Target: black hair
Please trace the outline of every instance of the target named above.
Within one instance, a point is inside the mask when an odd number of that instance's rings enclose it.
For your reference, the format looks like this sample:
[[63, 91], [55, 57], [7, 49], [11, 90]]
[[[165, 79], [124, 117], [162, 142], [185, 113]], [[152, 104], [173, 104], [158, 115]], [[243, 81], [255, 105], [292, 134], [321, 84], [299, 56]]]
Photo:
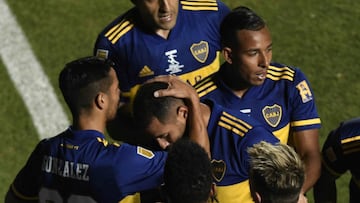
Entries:
[[109, 77], [109, 73], [114, 64], [112, 61], [103, 59], [93, 56], [77, 59], [66, 64], [64, 68], [61, 72], [59, 76], [59, 86], [64, 98], [70, 109], [73, 114], [78, 114], [81, 109], [85, 109], [90, 107], [94, 99], [99, 92], [104, 92], [106, 93], [113, 82], [111, 78]]
[[171, 145], [165, 165], [164, 174], [164, 187], [166, 195], [170, 203], [180, 203], [184, 202], [189, 203], [195, 203], [206, 202], [209, 198], [213, 181], [212, 174], [211, 163], [207, 153], [205, 151], [201, 146], [187, 139], [180, 139]]
[[240, 6], [241, 7], [234, 8], [223, 20], [221, 24], [220, 29], [221, 40], [222, 46], [230, 47], [235, 46], [237, 42], [236, 39], [236, 35], [237, 31], [244, 30], [251, 30], [256, 31], [261, 29], [265, 27], [266, 25], [264, 20], [248, 7]]
[[172, 115], [172, 111], [177, 111], [175, 107], [177, 103], [182, 102], [182, 99], [177, 98], [168, 96], [155, 98], [153, 94], [156, 91], [162, 89], [168, 89], [168, 83], [160, 82], [153, 82], [151, 83], [143, 84], [139, 89], [134, 99], [133, 108], [133, 116], [135, 121], [139, 127], [143, 128], [147, 128], [153, 118], [157, 118], [161, 122], [166, 124], [172, 118], [168, 115]]

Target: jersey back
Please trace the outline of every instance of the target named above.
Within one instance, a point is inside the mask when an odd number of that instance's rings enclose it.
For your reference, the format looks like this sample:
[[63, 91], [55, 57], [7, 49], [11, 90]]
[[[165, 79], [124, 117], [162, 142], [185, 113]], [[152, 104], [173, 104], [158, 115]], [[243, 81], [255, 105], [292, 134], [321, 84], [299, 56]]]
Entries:
[[153, 152], [140, 147], [133, 146], [126, 144], [110, 144], [105, 140], [104, 135], [99, 132], [91, 130], [85, 131], [73, 131], [70, 129], [55, 137], [41, 141], [31, 155], [27, 163], [17, 176], [12, 186], [12, 190], [15, 195], [22, 199], [28, 199], [39, 200], [39, 202], [131, 202], [140, 202], [140, 195], [135, 193], [145, 190], [154, 188], [160, 186], [162, 182], [163, 167], [166, 159], [166, 152]]

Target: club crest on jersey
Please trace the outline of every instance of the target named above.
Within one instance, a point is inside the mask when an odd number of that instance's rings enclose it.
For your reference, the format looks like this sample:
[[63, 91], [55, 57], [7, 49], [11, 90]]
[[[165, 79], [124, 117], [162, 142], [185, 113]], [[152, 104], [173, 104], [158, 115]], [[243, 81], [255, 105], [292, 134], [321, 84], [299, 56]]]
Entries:
[[263, 116], [266, 121], [270, 126], [275, 127], [279, 124], [282, 117], [282, 107], [277, 104], [275, 104], [271, 106], [265, 106], [262, 110]]
[[304, 80], [300, 82], [296, 87], [299, 91], [299, 93], [302, 99], [302, 102], [305, 103], [312, 100], [313, 99], [311, 91], [306, 81]]
[[211, 161], [213, 173], [213, 176], [216, 181], [219, 182], [222, 180], [225, 174], [226, 169], [226, 165], [224, 161], [222, 160], [216, 160], [215, 159], [211, 160]]
[[209, 51], [209, 47], [208, 42], [204, 41], [200, 41], [200, 43], [194, 43], [190, 48], [192, 54], [198, 62], [204, 63], [207, 59]]

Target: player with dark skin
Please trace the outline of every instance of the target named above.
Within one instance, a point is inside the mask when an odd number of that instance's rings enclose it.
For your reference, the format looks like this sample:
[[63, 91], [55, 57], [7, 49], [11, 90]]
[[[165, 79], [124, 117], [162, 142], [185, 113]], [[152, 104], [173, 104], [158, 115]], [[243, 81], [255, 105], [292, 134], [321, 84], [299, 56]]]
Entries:
[[[272, 48], [273, 44], [269, 28], [261, 18], [251, 10], [245, 7], [238, 7], [231, 12], [223, 21], [221, 27], [221, 35], [223, 46], [222, 51], [225, 62], [220, 69], [215, 75], [211, 81], [217, 80], [216, 87], [216, 96], [209, 93], [209, 98], [214, 97], [219, 100], [221, 104], [230, 109], [238, 109], [237, 105], [244, 101], [246, 97], [254, 102], [263, 102], [262, 98], [266, 98], [269, 95], [261, 95], [262, 99], [256, 97], [263, 91], [273, 91], [263, 84], [269, 84], [268, 71], [272, 57]], [[304, 129], [297, 129], [293, 131], [293, 135], [289, 136], [292, 131], [288, 130], [289, 133], [282, 133], [283, 137], [279, 136], [272, 130], [275, 135], [280, 139], [282, 143], [292, 143], [295, 147], [297, 152], [305, 163], [306, 174], [306, 178], [300, 194], [299, 203], [305, 198], [304, 194], [311, 189], [319, 177], [320, 173], [321, 162], [319, 142], [319, 132], [318, 127], [310, 128]], [[286, 89], [290, 89], [289, 85], [283, 92], [279, 91], [278, 94], [287, 95]], [[316, 118], [307, 120], [316, 121], [316, 125], [320, 124], [320, 119]], [[285, 104], [282, 108], [286, 108], [286, 102], [290, 100], [284, 96]], [[232, 101], [227, 100], [226, 95], [231, 95]], [[199, 81], [199, 87], [195, 86], [199, 91], [202, 85]], [[267, 105], [271, 102], [279, 102], [272, 98]], [[271, 85], [277, 85], [278, 80], [271, 83]], [[224, 84], [225, 88], [220, 88], [219, 83]], [[290, 122], [296, 123], [296, 120], [291, 120]], [[298, 92], [295, 87], [294, 92]], [[282, 84], [291, 84], [284, 82]], [[288, 116], [292, 118], [293, 114]], [[261, 119], [260, 118], [253, 116], [257, 119]], [[254, 110], [251, 111], [255, 114]]]

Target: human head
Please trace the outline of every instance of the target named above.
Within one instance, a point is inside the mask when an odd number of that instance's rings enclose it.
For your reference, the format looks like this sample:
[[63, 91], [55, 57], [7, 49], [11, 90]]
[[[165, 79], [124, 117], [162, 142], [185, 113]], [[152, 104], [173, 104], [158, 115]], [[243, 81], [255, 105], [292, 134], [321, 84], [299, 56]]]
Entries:
[[160, 30], [166, 31], [168, 32], [175, 26], [178, 14], [179, 0], [132, 0], [139, 12], [142, 20], [145, 25], [152, 30], [156, 32]]
[[181, 139], [177, 141], [170, 147], [164, 170], [164, 191], [169, 202], [172, 203], [206, 203], [210, 196], [214, 195], [214, 187], [210, 160], [207, 153], [205, 151], [201, 146], [187, 139]]
[[[250, 9], [242, 6], [236, 8], [229, 13], [223, 20], [220, 27], [221, 42], [223, 47], [222, 50], [224, 58], [228, 65], [227, 74], [230, 78], [230, 82], [232, 81], [236, 84], [231, 84], [232, 88], [239, 89], [246, 87], [262, 85], [266, 77], [268, 67], [272, 58], [272, 42], [270, 32], [263, 19]], [[237, 82], [241, 79], [241, 83]]]
[[274, 145], [263, 141], [248, 149], [250, 159], [249, 180], [251, 193], [253, 198], [256, 203], [297, 203], [302, 186], [304, 182], [305, 175], [303, 162], [293, 148], [285, 144], [278, 143]]
[[157, 142], [161, 148], [166, 149], [169, 145], [182, 137], [185, 132], [186, 128], [188, 108], [185, 104], [183, 100], [178, 98], [168, 96], [164, 97], [154, 97], [154, 92], [161, 89], [168, 89], [168, 83], [160, 82], [153, 82], [144, 84], [140, 87], [134, 99], [133, 108], [133, 113], [135, 121], [140, 128], [144, 129], [146, 133], [152, 136]]
[[119, 83], [115, 72], [113, 68], [113, 62], [92, 56], [90, 57], [81, 58], [67, 63], [59, 76], [59, 86], [62, 92], [63, 96], [71, 111], [73, 116], [77, 117], [82, 114], [91, 112], [94, 107], [105, 111], [105, 115], [107, 120], [113, 119], [119, 106], [120, 94]]

